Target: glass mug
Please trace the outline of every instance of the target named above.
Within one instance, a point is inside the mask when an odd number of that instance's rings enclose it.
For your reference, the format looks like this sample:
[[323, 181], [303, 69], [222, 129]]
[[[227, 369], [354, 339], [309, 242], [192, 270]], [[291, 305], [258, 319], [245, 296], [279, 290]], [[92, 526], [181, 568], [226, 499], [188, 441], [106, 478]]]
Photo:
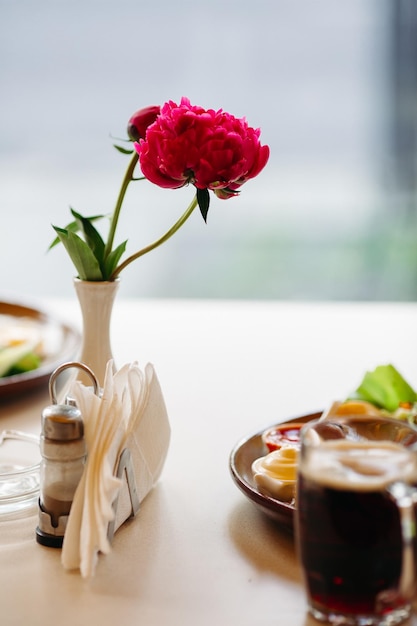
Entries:
[[417, 551], [415, 509], [417, 478], [417, 430], [399, 420], [370, 417], [362, 415], [312, 421], [302, 428], [298, 472], [295, 526], [298, 552], [304, 573], [309, 611], [318, 620], [336, 624], [392, 626], [408, 618], [415, 593], [416, 574], [415, 563]]

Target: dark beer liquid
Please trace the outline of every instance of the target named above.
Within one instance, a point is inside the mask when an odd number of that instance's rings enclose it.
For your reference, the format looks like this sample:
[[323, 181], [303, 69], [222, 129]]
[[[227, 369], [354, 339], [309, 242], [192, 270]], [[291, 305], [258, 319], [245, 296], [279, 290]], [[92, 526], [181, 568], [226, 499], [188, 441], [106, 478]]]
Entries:
[[300, 544], [300, 555], [305, 572], [308, 592], [312, 606], [318, 610], [326, 612], [333, 611], [345, 614], [383, 614], [404, 605], [407, 601], [398, 594], [402, 560], [402, 542], [400, 516], [396, 505], [384, 488], [349, 490], [343, 489], [343, 481], [336, 488], [318, 482], [300, 472], [297, 501]]

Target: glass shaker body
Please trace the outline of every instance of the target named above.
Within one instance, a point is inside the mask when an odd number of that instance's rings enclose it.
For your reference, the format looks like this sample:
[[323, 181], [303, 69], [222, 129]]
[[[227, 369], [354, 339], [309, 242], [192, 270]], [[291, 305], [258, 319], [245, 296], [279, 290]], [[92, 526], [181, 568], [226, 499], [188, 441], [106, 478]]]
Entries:
[[40, 473], [40, 504], [43, 509], [48, 512], [51, 518], [51, 523], [54, 528], [58, 527], [60, 517], [69, 515], [74, 495], [83, 472], [85, 461], [85, 443], [82, 439], [74, 442], [59, 442], [43, 441], [41, 445], [42, 459]]
[[42, 414], [42, 430], [40, 442], [40, 450], [42, 456], [40, 478], [39, 524], [36, 530], [36, 537], [39, 544], [61, 548], [74, 495], [84, 469], [86, 454], [86, 447], [84, 437], [84, 428], [81, 414], [77, 407], [69, 404], [63, 405], [53, 405], [45, 409]]

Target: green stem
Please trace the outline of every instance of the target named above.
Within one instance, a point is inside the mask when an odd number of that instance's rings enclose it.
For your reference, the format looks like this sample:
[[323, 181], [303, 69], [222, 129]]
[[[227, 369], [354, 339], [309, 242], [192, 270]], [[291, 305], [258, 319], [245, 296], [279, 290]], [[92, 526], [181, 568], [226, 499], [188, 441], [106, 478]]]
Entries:
[[118, 221], [124, 198], [128, 185], [133, 179], [133, 175], [139, 156], [137, 152], [135, 151], [125, 174], [121, 187], [114, 211], [112, 215], [109, 232], [104, 255], [106, 259], [110, 253], [111, 253]]
[[129, 257], [115, 269], [109, 279], [111, 281], [115, 280], [120, 273], [125, 267], [138, 258], [151, 251], [162, 244], [178, 231], [181, 226], [183, 225], [193, 212], [197, 205], [197, 195], [195, 195], [192, 201], [186, 210], [176, 223], [161, 237], [157, 240]]

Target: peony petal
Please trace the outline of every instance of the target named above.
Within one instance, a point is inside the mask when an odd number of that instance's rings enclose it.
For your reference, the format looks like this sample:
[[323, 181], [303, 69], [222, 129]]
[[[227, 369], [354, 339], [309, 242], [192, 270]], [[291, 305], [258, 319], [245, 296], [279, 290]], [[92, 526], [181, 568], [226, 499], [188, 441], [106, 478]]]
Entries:
[[213, 189], [220, 198], [231, 197], [242, 184], [255, 176], [262, 170], [269, 158], [269, 147], [261, 145], [259, 140], [260, 130], [249, 127], [245, 118], [239, 119], [221, 110], [206, 110], [198, 106], [193, 106], [187, 98], [183, 97], [179, 105], [172, 101], [166, 102], [161, 108], [160, 113], [152, 124], [146, 129], [146, 137], [135, 144], [144, 176], [157, 185], [167, 188], [177, 188], [191, 182], [199, 189]]

